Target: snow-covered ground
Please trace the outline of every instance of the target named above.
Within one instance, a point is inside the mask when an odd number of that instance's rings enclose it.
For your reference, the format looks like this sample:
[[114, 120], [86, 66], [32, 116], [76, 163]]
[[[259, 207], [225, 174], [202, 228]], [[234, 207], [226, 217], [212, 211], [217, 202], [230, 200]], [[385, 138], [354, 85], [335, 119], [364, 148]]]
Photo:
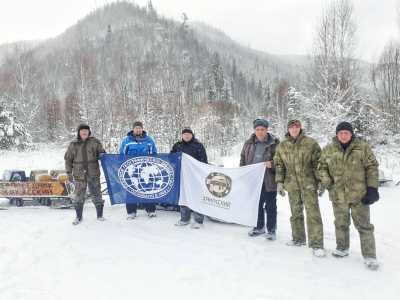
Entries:
[[[0, 210], [0, 300], [29, 299], [136, 299], [277, 299], [361, 299], [400, 299], [400, 201], [399, 197], [400, 187], [393, 185], [381, 188], [381, 200], [372, 207], [372, 220], [375, 225], [378, 257], [382, 265], [377, 272], [367, 270], [363, 265], [360, 251], [358, 235], [353, 227], [351, 233], [351, 254], [348, 258], [336, 259], [329, 255], [325, 258], [314, 258], [308, 248], [292, 248], [284, 245], [290, 238], [290, 212], [287, 199], [278, 198], [278, 239], [274, 242], [267, 242], [263, 237], [251, 238], [247, 236], [248, 227], [206, 221], [203, 229], [177, 228], [172, 224], [179, 218], [177, 213], [160, 211], [156, 219], [148, 219], [142, 211], [135, 221], [126, 221], [124, 206], [106, 206], [105, 211], [106, 222], [96, 222], [94, 208], [91, 204], [86, 206], [84, 213], [84, 222], [78, 226], [71, 225], [74, 215], [74, 210], [57, 210], [44, 207], [10, 207], [6, 210]], [[0, 173], [7, 168], [33, 169], [52, 168], [62, 168], [64, 149], [45, 146], [33, 153], [0, 153]], [[332, 209], [326, 194], [320, 201], [324, 221], [325, 245], [329, 252], [335, 247]], [[233, 165], [239, 160], [237, 156], [223, 160], [225, 165]]]

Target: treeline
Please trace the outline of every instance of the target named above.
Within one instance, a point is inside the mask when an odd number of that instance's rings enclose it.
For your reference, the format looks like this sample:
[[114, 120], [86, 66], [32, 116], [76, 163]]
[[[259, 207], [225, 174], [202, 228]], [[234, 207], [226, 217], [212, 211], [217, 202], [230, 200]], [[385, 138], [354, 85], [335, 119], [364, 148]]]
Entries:
[[109, 151], [114, 151], [135, 120], [143, 120], [146, 128], [156, 139], [162, 151], [167, 151], [176, 140], [182, 127], [191, 126], [209, 149], [220, 155], [228, 154], [232, 146], [243, 140], [251, 130], [251, 120], [262, 115], [270, 120], [279, 136], [285, 132], [288, 119], [299, 118], [303, 120], [307, 130], [321, 139], [330, 136], [336, 123], [342, 120], [353, 121], [359, 134], [377, 143], [385, 143], [398, 133], [400, 106], [400, 72], [399, 45], [393, 42], [388, 45], [378, 63], [373, 66], [360, 62], [355, 55], [357, 31], [351, 0], [332, 0], [315, 29], [315, 42], [310, 57], [297, 65], [290, 65], [278, 57], [242, 47], [217, 30], [191, 23], [184, 13], [181, 22], [169, 20], [159, 15], [150, 1], [144, 8], [128, 1], [112, 3], [94, 11], [58, 37], [29, 47], [18, 46], [2, 60], [0, 68], [0, 102], [22, 123], [35, 141], [61, 141], [75, 136], [75, 127], [81, 122], [88, 122]]
[[[104, 141], [110, 151], [114, 150], [122, 137], [131, 126], [134, 120], [144, 120], [147, 129], [156, 137], [161, 147], [167, 149], [179, 136], [180, 128], [191, 125], [208, 146], [219, 150], [223, 154], [247, 133], [240, 131], [243, 122], [247, 122], [255, 116], [268, 114], [267, 103], [271, 97], [273, 81], [267, 79], [278, 72], [270, 68], [262, 73], [264, 78], [255, 78], [246, 67], [242, 69], [236, 60], [235, 54], [227, 53], [221, 54], [197, 39], [186, 18], [179, 22], [172, 21], [159, 16], [151, 4], [142, 8], [130, 2], [117, 2], [106, 6], [93, 12], [59, 37], [42, 43], [31, 49], [16, 48], [12, 55], [6, 57], [0, 68], [0, 97], [19, 119], [23, 121], [36, 141], [56, 141], [73, 135], [77, 124], [85, 121], [93, 127], [96, 135]], [[254, 62], [261, 65], [256, 55], [249, 55], [254, 57]]]

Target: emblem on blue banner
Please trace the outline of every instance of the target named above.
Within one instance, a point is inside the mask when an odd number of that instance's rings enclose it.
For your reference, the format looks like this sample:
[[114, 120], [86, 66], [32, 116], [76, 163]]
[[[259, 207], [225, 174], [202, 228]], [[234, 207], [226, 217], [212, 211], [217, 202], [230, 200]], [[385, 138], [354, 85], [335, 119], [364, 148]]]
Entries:
[[148, 199], [156, 199], [161, 198], [168, 194], [171, 190], [173, 188], [175, 179], [173, 166], [169, 162], [156, 157], [140, 156], [125, 161], [120, 167], [118, 171], [118, 176], [123, 187], [127, 191], [137, 197]]
[[180, 191], [180, 185], [181, 153], [174, 153], [172, 154], [160, 154], [149, 156], [131, 156], [116, 154], [104, 154], [101, 158], [102, 166], [107, 183], [108, 193], [110, 197], [111, 204], [130, 203], [154, 203], [170, 205], [177, 205]]

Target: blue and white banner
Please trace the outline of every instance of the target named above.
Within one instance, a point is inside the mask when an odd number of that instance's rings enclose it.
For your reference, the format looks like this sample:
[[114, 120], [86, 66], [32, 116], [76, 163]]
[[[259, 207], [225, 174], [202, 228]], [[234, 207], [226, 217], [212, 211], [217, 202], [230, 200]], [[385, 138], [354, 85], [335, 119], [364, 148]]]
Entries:
[[108, 191], [112, 205], [124, 203], [153, 203], [177, 205], [179, 197], [180, 187], [181, 155], [179, 152], [174, 154], [160, 154], [152, 156], [130, 156], [115, 154], [104, 154], [101, 158], [101, 163], [107, 183]]

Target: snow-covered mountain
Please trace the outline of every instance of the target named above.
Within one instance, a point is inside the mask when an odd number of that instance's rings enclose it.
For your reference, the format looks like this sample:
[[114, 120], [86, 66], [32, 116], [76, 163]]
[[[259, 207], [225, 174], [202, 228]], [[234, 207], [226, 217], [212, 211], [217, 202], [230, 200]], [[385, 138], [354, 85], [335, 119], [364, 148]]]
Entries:
[[223, 144], [228, 148], [249, 133], [241, 131], [239, 123], [251, 128], [251, 122], [256, 115], [272, 116], [272, 98], [279, 93], [282, 82], [297, 83], [296, 68], [279, 57], [244, 47], [230, 39], [224, 33], [203, 24], [173, 21], [162, 16], [151, 6], [141, 7], [126, 1], [119, 1], [95, 10], [57, 37], [43, 41], [26, 51], [11, 53], [8, 60], [0, 66], [0, 100], [16, 110], [17, 117], [26, 123], [36, 141], [54, 141], [73, 133], [77, 123], [84, 121], [90, 123], [98, 136], [105, 141], [108, 149], [113, 149], [117, 140], [125, 134], [133, 119], [141, 119], [145, 121], [147, 129], [155, 135], [162, 147], [168, 148], [176, 138], [183, 126], [192, 126], [205, 143], [223, 152]]

